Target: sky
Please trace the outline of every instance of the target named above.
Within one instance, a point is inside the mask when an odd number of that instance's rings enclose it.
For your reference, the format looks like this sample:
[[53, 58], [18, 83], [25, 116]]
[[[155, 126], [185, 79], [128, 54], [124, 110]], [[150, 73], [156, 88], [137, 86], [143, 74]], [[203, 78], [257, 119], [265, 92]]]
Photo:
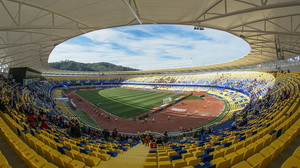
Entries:
[[242, 39], [226, 32], [207, 28], [203, 30], [194, 30], [194, 26], [176, 25], [137, 25], [133, 26], [128, 26], [105, 29], [94, 31], [68, 40], [56, 46], [50, 55], [48, 62], [54, 62], [68, 60], [85, 63], [108, 62], [115, 64], [143, 70], [164, 69], [208, 65], [227, 62], [237, 59], [244, 56], [250, 52], [250, 46]]

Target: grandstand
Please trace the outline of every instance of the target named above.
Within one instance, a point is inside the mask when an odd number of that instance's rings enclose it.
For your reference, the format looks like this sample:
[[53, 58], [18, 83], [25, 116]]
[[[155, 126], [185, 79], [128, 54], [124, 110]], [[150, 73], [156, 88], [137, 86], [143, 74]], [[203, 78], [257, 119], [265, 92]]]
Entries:
[[[80, 1], [26, 1], [2, 0], [0, 4], [0, 16], [1, 20], [0, 31], [0, 96], [0, 167], [61, 168], [117, 167], [124, 168], [134, 167], [139, 168], [205, 168], [274, 167], [291, 168], [300, 167], [300, 118], [300, 96], [299, 92], [300, 82], [300, 49], [299, 44], [300, 28], [300, 2], [296, 0], [256, 0], [250, 1], [228, 0], [192, 0], [188, 1], [172, 0], [161, 1], [157, 0], [145, 1], [140, 0]], [[225, 31], [243, 39], [252, 47], [250, 53], [236, 60], [220, 64], [184, 68], [125, 72], [94, 72], [66, 71], [51, 69], [48, 65], [49, 54], [55, 46], [69, 39], [96, 30], [138, 24], [177, 24], [207, 27]], [[129, 89], [143, 97], [141, 90], [153, 93], [160, 92], [188, 94], [199, 97], [203, 96], [205, 100], [180, 100], [173, 102], [175, 98], [164, 107], [147, 111], [129, 118], [117, 117], [76, 94], [75, 90], [108, 90], [112, 88]], [[78, 108], [73, 110], [69, 104], [53, 98], [72, 99]], [[16, 75], [24, 70], [24, 78]], [[26, 75], [25, 71], [30, 71], [33, 76]], [[157, 96], [158, 101], [162, 102], [164, 98]], [[151, 138], [151, 147], [146, 146]], [[135, 96], [125, 102], [134, 100]], [[193, 106], [187, 102], [195, 102]], [[213, 110], [217, 105], [219, 110]], [[85, 112], [82, 107], [88, 107]]]

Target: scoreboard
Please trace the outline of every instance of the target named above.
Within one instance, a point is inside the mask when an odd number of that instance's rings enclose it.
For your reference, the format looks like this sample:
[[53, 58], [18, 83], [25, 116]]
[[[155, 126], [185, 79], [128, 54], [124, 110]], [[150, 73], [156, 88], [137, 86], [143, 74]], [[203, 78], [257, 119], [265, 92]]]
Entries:
[[27, 67], [19, 67], [17, 68], [10, 68], [8, 78], [10, 79], [8, 80], [13, 80], [17, 82], [21, 83], [25, 85], [28, 85], [32, 83], [36, 82], [40, 80], [41, 74], [40, 72], [34, 70]]

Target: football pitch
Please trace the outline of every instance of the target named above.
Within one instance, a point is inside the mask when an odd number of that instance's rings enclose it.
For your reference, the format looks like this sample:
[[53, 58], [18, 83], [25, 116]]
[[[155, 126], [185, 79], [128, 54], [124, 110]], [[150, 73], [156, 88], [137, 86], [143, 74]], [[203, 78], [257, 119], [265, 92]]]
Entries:
[[77, 92], [74, 92], [91, 103], [112, 114], [124, 118], [130, 118], [142, 113], [146, 112], [150, 110], [155, 107], [159, 106], [163, 104], [163, 99], [170, 97], [173, 99], [177, 98], [181, 96], [187, 95], [188, 94], [175, 93], [159, 92], [155, 92], [139, 90], [135, 90], [120, 88], [113, 88], [109, 89], [99, 90], [75, 91]]

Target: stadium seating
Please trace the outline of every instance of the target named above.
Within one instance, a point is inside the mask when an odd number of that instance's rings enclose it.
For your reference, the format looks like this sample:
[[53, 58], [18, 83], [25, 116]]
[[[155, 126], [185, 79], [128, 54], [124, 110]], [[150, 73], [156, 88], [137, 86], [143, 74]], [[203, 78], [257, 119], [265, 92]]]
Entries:
[[[145, 160], [144, 167], [187, 167], [191, 166], [202, 167], [265, 167], [273, 160], [279, 157], [281, 152], [285, 151], [288, 147], [299, 134], [300, 129], [299, 108], [300, 101], [299, 88], [300, 79], [298, 73], [278, 74], [275, 83], [273, 78], [264, 73], [250, 73], [246, 74], [232, 74], [207, 76], [195, 75], [187, 75], [168, 77], [157, 76], [153, 77], [127, 78], [127, 80], [118, 78], [90, 79], [71, 78], [62, 80], [54, 78], [47, 82], [33, 84], [31, 89], [40, 90], [38, 94], [51, 95], [53, 88], [63, 85], [80, 85], [101, 82], [113, 83], [124, 82], [123, 87], [138, 87], [143, 85], [125, 84], [130, 82], [141, 83], [172, 83], [177, 84], [188, 83], [224, 85], [233, 85], [238, 88], [247, 90], [247, 92], [238, 92], [227, 89], [214, 89], [207, 92], [224, 99], [229, 103], [230, 111], [221, 119], [227, 121], [219, 125], [210, 133], [205, 133], [197, 137], [190, 137], [171, 142], [152, 151]], [[26, 115], [22, 113], [17, 104], [15, 108], [7, 105], [8, 113], [0, 112], [1, 134], [20, 158], [30, 167], [93, 167], [98, 165], [103, 161], [109, 161], [111, 157], [116, 157], [121, 154], [126, 154], [127, 150], [137, 143], [119, 142], [112, 142], [99, 138], [92, 137], [86, 134], [80, 139], [71, 137], [66, 133], [66, 129], [50, 122], [51, 130], [33, 129], [26, 121]], [[249, 107], [247, 124], [238, 126], [235, 130], [230, 127], [233, 122], [242, 123], [243, 115], [236, 115], [232, 121], [234, 113], [243, 111], [245, 106]], [[52, 112], [50, 101], [35, 98], [37, 110], [41, 110], [48, 113]], [[282, 166], [299, 166], [299, 147], [294, 153]], [[176, 86], [163, 89], [185, 91], [198, 90], [194, 87], [187, 87]], [[30, 93], [25, 92], [20, 98], [24, 104], [31, 102]], [[259, 97], [265, 94], [272, 95], [269, 102], [264, 101]], [[1, 164], [5, 167], [10, 167], [0, 154]], [[247, 93], [252, 93], [255, 101], [251, 103]], [[283, 97], [283, 92], [288, 90], [291, 94], [287, 97]], [[64, 112], [67, 116], [76, 117], [68, 112]], [[58, 107], [64, 108], [61, 103], [57, 103]], [[144, 89], [151, 87], [143, 84]], [[245, 82], [240, 83], [237, 78]], [[267, 90], [273, 85], [273, 89]], [[4, 90], [2, 95], [7, 94]]]
[[[169, 149], [173, 149], [180, 146], [187, 148], [191, 147], [195, 149], [199, 145], [204, 146], [199, 150], [184, 155], [188, 156], [183, 158], [189, 166], [189, 156], [195, 156], [197, 157], [212, 147], [212, 148], [217, 149], [207, 155], [212, 155], [213, 159], [205, 163], [197, 163], [198, 167], [207, 167], [215, 165], [218, 167], [266, 167], [269, 163], [280, 155], [294, 139], [295, 137], [299, 135], [300, 111], [298, 110], [300, 102], [299, 91], [299, 76], [294, 74], [289, 74], [287, 75], [279, 75], [277, 82], [282, 84], [280, 86], [276, 85], [275, 88], [271, 94], [274, 98], [271, 105], [267, 109], [263, 109], [257, 114], [253, 114], [247, 124], [238, 128], [237, 130], [231, 130], [230, 123], [217, 128], [212, 134], [202, 135], [207, 138], [204, 141], [201, 137], [170, 143], [162, 148], [158, 148], [158, 151]], [[282, 167], [298, 166], [299, 156], [299, 147], [290, 158], [286, 161]], [[280, 91], [284, 90], [290, 90], [292, 94], [289, 98], [282, 100]], [[223, 147], [211, 146], [216, 142], [220, 142]], [[241, 120], [241, 118], [236, 118], [237, 122]], [[285, 80], [289, 77], [289, 81]]]

